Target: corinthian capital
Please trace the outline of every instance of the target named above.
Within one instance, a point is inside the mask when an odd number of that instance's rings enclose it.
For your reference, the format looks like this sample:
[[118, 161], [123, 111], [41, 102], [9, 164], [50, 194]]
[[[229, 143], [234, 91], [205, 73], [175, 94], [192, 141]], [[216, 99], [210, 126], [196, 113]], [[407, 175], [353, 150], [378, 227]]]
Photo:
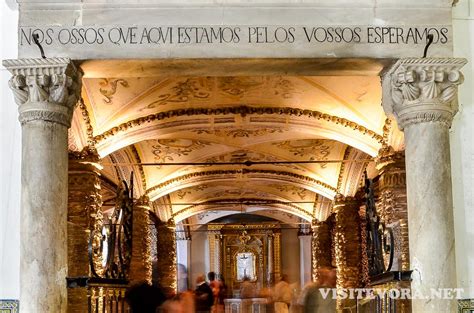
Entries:
[[468, 61], [458, 58], [411, 58], [409, 59], [400, 59], [384, 76], [382, 85], [383, 91], [383, 104], [385, 112], [389, 115], [394, 115], [397, 120], [400, 130], [412, 124], [430, 122], [440, 122], [450, 127], [452, 119], [458, 110], [457, 99], [458, 85], [463, 82], [463, 76], [459, 69]]
[[42, 120], [62, 124], [70, 128], [73, 110], [80, 96], [80, 74], [69, 58], [52, 58], [50, 59], [24, 59], [4, 60], [3, 64], [13, 75], [9, 82], [9, 87], [13, 92], [15, 100], [19, 107], [19, 119], [22, 124], [36, 120]]

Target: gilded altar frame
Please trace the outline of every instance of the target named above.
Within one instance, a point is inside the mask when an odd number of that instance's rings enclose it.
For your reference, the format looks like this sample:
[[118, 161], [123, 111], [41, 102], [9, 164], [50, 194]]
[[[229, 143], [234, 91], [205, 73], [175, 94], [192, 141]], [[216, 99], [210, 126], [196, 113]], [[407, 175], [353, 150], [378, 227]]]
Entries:
[[236, 257], [238, 253], [246, 252], [250, 252], [254, 254], [255, 279], [251, 280], [255, 285], [257, 289], [268, 287], [274, 283], [274, 278], [279, 276], [281, 267], [280, 240], [279, 240], [281, 232], [279, 223], [270, 222], [272, 223], [244, 224], [208, 224], [208, 231], [210, 270], [215, 272], [223, 277], [230, 290], [236, 290], [240, 288], [240, 282], [237, 278], [237, 274]]

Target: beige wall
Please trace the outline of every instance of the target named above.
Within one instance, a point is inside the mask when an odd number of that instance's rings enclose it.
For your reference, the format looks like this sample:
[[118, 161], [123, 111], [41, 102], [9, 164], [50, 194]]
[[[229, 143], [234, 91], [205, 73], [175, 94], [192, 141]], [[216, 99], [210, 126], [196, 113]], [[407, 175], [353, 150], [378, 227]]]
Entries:
[[[281, 242], [281, 260], [282, 272], [288, 275], [289, 280], [290, 284], [300, 285], [300, 245], [299, 240], [297, 235], [298, 231], [297, 229], [282, 229]], [[290, 226], [286, 225], [282, 227], [290, 228]]]
[[[21, 129], [18, 120], [17, 106], [8, 87], [8, 81], [11, 76], [4, 67], [0, 65], [0, 178], [0, 299], [19, 299], [19, 284], [20, 224], [20, 192], [21, 188], [20, 177], [21, 143]], [[0, 1], [0, 59], [17, 58], [17, 36], [16, 32], [18, 15], [15, 1]]]
[[207, 232], [203, 231], [199, 231], [191, 233], [191, 247], [190, 274], [190, 286], [193, 290], [195, 287], [195, 282], [198, 275], [203, 273], [207, 274], [209, 270], [209, 250], [207, 236]]

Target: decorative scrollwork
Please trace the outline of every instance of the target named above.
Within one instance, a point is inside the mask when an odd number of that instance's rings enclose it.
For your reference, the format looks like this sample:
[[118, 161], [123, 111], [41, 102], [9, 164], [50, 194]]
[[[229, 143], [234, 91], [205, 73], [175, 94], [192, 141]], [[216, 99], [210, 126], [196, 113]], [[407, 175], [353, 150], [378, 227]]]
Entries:
[[103, 78], [99, 85], [105, 88], [99, 88], [100, 93], [104, 96], [103, 102], [107, 104], [111, 104], [112, 102], [113, 96], [116, 94], [118, 86], [120, 85], [125, 88], [129, 87], [129, 85], [127, 81], [123, 79], [111, 79]]
[[[128, 277], [132, 254], [132, 242], [133, 200], [133, 174], [132, 172], [129, 184], [123, 181], [123, 189], [121, 186], [117, 191], [117, 200], [115, 209], [112, 215], [103, 225], [101, 229], [95, 229], [91, 231], [89, 245], [89, 258], [92, 276], [100, 278], [127, 279]], [[101, 260], [100, 265], [93, 260]]]

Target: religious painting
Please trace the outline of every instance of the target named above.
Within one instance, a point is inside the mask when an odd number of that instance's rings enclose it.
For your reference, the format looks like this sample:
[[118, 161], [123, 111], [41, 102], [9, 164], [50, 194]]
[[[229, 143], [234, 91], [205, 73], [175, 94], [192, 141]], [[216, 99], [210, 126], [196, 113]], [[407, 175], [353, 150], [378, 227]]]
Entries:
[[256, 270], [255, 265], [256, 261], [255, 254], [251, 252], [241, 252], [236, 254], [236, 278], [239, 282], [244, 280], [244, 277], [248, 277], [252, 281], [256, 280]]

